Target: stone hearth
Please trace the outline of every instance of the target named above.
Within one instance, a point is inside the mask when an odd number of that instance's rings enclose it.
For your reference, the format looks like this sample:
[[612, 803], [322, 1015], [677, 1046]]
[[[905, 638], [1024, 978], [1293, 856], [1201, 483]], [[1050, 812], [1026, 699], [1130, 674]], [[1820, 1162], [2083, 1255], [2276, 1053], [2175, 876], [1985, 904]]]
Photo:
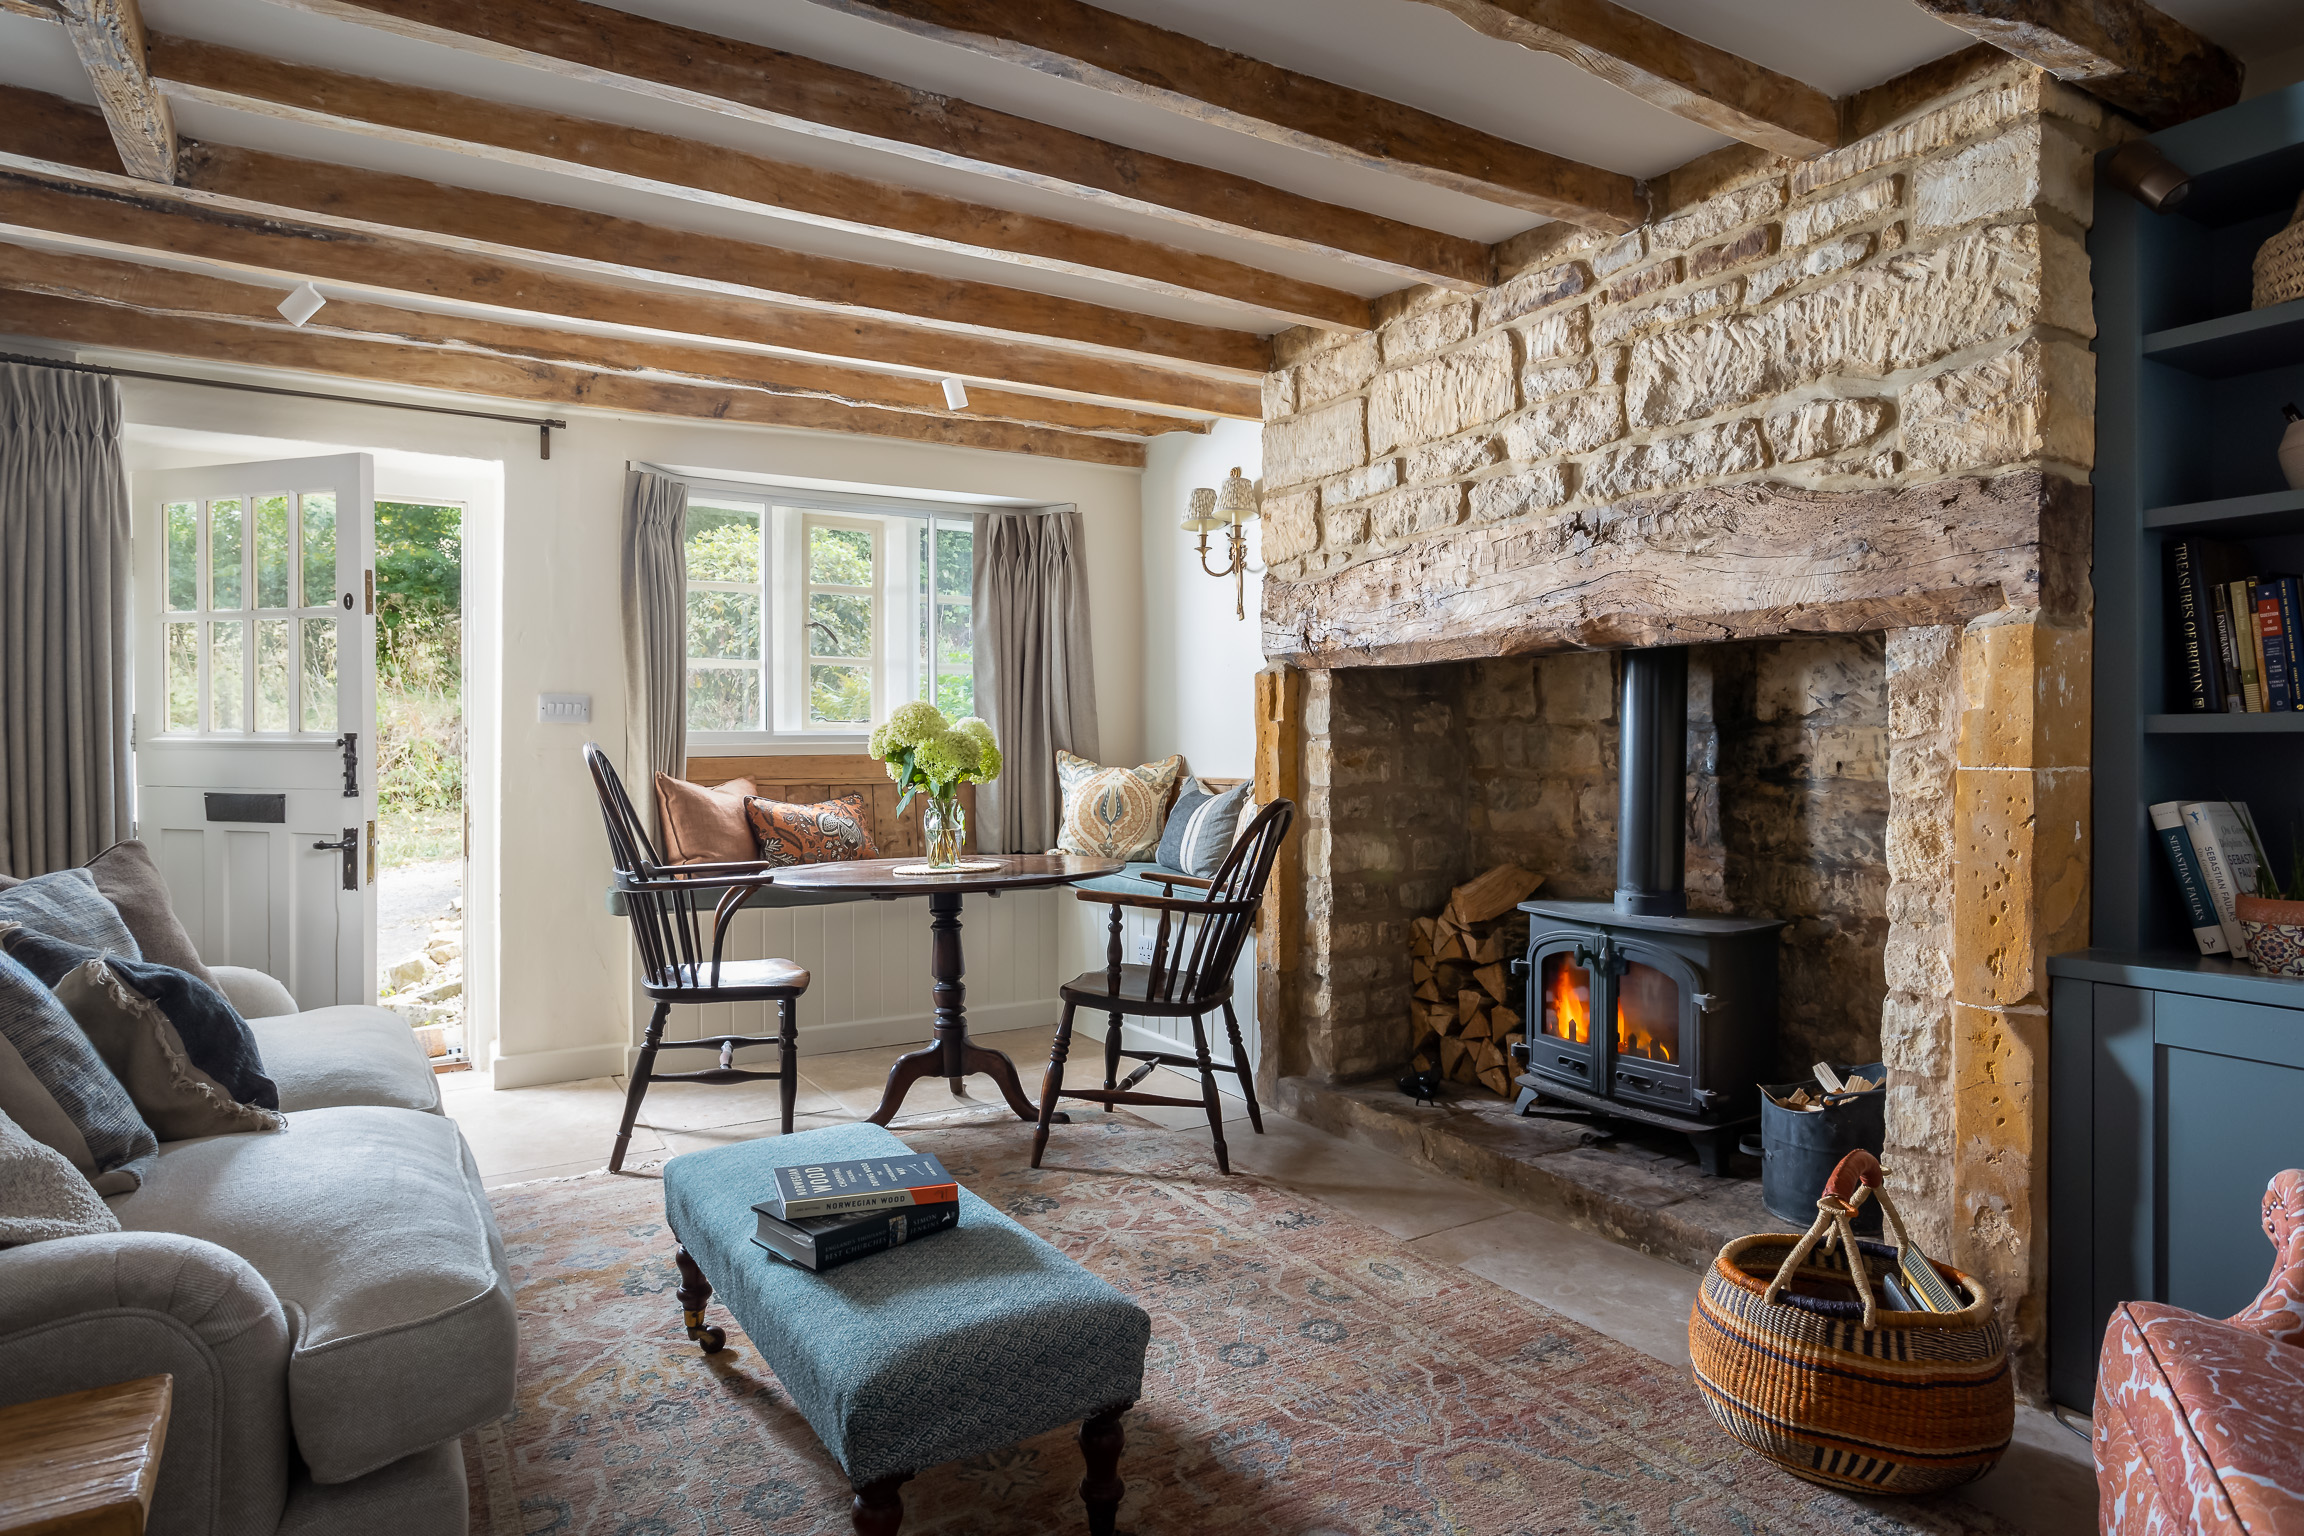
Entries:
[[[1569, 1130], [1501, 1128], [1502, 1105], [1404, 1117], [1381, 1081], [1410, 1051], [1406, 921], [1438, 910], [1451, 885], [1506, 857], [1544, 875], [1550, 897], [1606, 897], [1614, 840], [1613, 647], [1690, 644], [1690, 905], [1789, 918], [1780, 969], [1784, 1076], [1821, 1057], [1888, 1062], [1889, 1164], [1916, 1237], [1987, 1282], [2015, 1333], [2026, 1384], [2038, 1387], [2043, 1296], [2047, 955], [2087, 941], [2090, 423], [2089, 153], [2120, 135], [2097, 107], [2029, 67], [2000, 61], [1939, 82], [1938, 95], [1857, 102], [1865, 137], [1798, 166], [1739, 146], [1672, 175], [1647, 228], [1612, 242], [1551, 225], [1530, 233], [1492, 290], [1394, 295], [1374, 335], [1285, 334], [1266, 391], [1264, 648], [1281, 669], [1260, 690], [1260, 793], [1294, 794], [1304, 815], [1263, 943], [1260, 1002], [1272, 1094], [1301, 1112], [1574, 1213], [1599, 1198], [1563, 1170], [1604, 1163]], [[1698, 1262], [1723, 1220], [1764, 1227], [1756, 1194], [1691, 1192], [1589, 1223]]]

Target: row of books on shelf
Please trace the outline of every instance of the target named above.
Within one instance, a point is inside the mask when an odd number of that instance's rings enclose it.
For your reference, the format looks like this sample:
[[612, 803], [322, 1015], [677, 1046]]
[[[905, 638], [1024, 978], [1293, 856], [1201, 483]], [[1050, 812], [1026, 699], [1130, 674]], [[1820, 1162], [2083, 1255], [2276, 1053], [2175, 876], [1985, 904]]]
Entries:
[[2202, 955], [2248, 956], [2248, 946], [2235, 914], [2236, 897], [2257, 894], [2261, 839], [2247, 805], [2240, 801], [2161, 802], [2148, 807], [2151, 823], [2172, 868], [2195, 940]]
[[814, 1163], [776, 1169], [776, 1188], [753, 1208], [758, 1219], [754, 1242], [782, 1260], [821, 1273], [954, 1227], [959, 1217], [958, 1185], [933, 1155], [906, 1152], [903, 1156]]
[[2252, 558], [2242, 546], [2206, 538], [2183, 538], [2164, 546], [2173, 623], [2172, 708], [2179, 712], [2304, 712], [2304, 682], [2298, 670], [2304, 644], [2304, 594], [2295, 575], [2248, 573]]

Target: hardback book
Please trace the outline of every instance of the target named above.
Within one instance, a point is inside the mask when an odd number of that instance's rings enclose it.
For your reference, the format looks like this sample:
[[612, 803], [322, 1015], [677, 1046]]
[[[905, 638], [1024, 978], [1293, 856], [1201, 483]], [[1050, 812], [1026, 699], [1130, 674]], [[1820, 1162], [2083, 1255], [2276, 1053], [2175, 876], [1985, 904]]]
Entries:
[[2304, 577], [2287, 575], [2277, 578], [2275, 584], [2280, 620], [2284, 635], [2293, 709], [2304, 712]]
[[782, 1220], [758, 1210], [754, 1242], [792, 1263], [820, 1273], [957, 1225], [958, 1205], [954, 1200], [865, 1212]]
[[775, 1169], [776, 1189], [753, 1209], [782, 1220], [957, 1201], [958, 1185], [934, 1156], [908, 1152], [900, 1156], [795, 1165]]
[[2211, 615], [2215, 628], [2216, 648], [2225, 712], [2245, 712], [2246, 708], [2234, 625], [2226, 587], [2220, 585], [2211, 594]]
[[2274, 712], [2292, 712], [2298, 708], [2298, 691], [2293, 644], [2282, 614], [2281, 588], [2292, 577], [2262, 576], [2250, 582], [2250, 597], [2259, 645], [2266, 710]]
[[2230, 954], [2247, 954], [2246, 940], [2235, 915], [2236, 896], [2257, 892], [2257, 862], [2251, 837], [2253, 821], [2244, 802], [2206, 801], [2185, 803], [2181, 809], [2185, 829], [2204, 875]]
[[2185, 831], [2181, 802], [2163, 802], [2149, 806], [2150, 822], [2174, 873], [2188, 923], [2202, 955], [2229, 954], [2230, 948], [2204, 874]]
[[2211, 595], [2212, 581], [2208, 567], [2217, 561], [2223, 546], [2206, 539], [2188, 538], [2169, 541], [2164, 548], [2173, 653], [2170, 659], [2171, 709], [2181, 712], [2223, 712], [2225, 698]]
[[2245, 712], [2265, 712], [2265, 704], [2261, 681], [2261, 671], [2257, 627], [2248, 597], [2250, 584], [2245, 578], [2226, 582], [2224, 590], [2235, 640], [2237, 669]]

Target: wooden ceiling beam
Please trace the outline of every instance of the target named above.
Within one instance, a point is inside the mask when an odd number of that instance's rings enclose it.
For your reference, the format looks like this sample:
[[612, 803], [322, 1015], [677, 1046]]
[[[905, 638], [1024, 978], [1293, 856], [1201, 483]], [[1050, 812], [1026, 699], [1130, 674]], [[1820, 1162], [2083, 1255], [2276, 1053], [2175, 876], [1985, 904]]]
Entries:
[[[1149, 153], [742, 40], [702, 32], [578, 0], [285, 0], [296, 7], [445, 47], [557, 73], [567, 78], [884, 151], [1279, 248], [1345, 259], [1410, 280], [1473, 292], [1492, 282], [1494, 260], [1485, 244], [1274, 188], [1234, 174]], [[1594, 211], [1587, 220], [1596, 228], [1624, 231], [1639, 221]]]
[[58, 22], [61, 18], [47, 0], [0, 0], [0, 13], [13, 14], [43, 21]]
[[151, 68], [167, 93], [255, 115], [440, 149], [482, 162], [555, 172], [711, 206], [731, 208], [1044, 272], [1095, 278], [1147, 293], [1219, 299], [1324, 329], [1363, 330], [1371, 324], [1368, 302], [1356, 294], [1146, 240], [754, 155], [717, 144], [306, 66], [163, 34], [152, 37]]
[[1821, 90], [1686, 35], [1608, 0], [1426, 0], [1488, 36], [1557, 56], [1651, 104], [1733, 138], [1794, 158], [1805, 158], [1836, 146], [1840, 137], [1837, 103]]
[[1035, 0], [1029, 5], [987, 6], [972, 0], [814, 0], [819, 5], [1271, 142], [1578, 225], [1597, 214], [1637, 222], [1645, 212], [1637, 180], [1501, 138], [1408, 105], [1297, 72], [1076, 0]]
[[241, 170], [286, 158], [196, 144], [185, 156], [188, 185], [162, 188], [106, 170], [114, 155], [94, 114], [41, 94], [0, 87], [0, 225], [212, 261], [297, 281], [312, 279], [546, 316], [632, 326], [673, 334], [746, 343], [833, 361], [859, 361], [1008, 385], [1248, 419], [1260, 418], [1261, 381], [1103, 357], [1041, 345], [762, 302], [717, 291], [676, 291], [537, 267], [435, 243], [325, 223], [207, 190], [211, 176], [233, 187]]
[[18, 293], [8, 299], [9, 329], [52, 342], [304, 373], [554, 407], [877, 436], [1130, 467], [1142, 467], [1146, 448], [1138, 441], [1029, 427], [1007, 422], [856, 407], [809, 397], [727, 389], [484, 355], [165, 315], [76, 299]]
[[[570, 366], [602, 373], [666, 376], [691, 385], [807, 397], [848, 406], [1010, 422], [1059, 430], [1146, 437], [1173, 431], [1206, 432], [1207, 421], [993, 389], [973, 390], [965, 413], [950, 410], [936, 381], [685, 343], [589, 334], [334, 298], [302, 329], [307, 333]], [[0, 290], [99, 303], [182, 319], [295, 330], [277, 311], [279, 290], [224, 278], [76, 252], [62, 261], [55, 250], [0, 241]]]
[[87, 74], [121, 160], [128, 173], [146, 181], [173, 182], [178, 143], [170, 106], [147, 72], [146, 33], [137, 0], [56, 0], [56, 11]]
[[2127, 112], [2154, 129], [2172, 126], [2238, 102], [2244, 67], [2227, 50], [2142, 0], [1915, 0], [1924, 11]]

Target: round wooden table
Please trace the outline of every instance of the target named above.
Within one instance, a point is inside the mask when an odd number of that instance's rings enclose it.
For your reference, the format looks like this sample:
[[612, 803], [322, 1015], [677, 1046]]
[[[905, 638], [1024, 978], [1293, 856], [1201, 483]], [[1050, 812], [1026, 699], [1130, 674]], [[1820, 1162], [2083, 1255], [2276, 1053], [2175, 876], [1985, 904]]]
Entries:
[[966, 1028], [960, 916], [964, 894], [1048, 887], [1115, 874], [1125, 867], [1121, 861], [1073, 855], [983, 855], [969, 857], [996, 867], [941, 875], [898, 875], [896, 868], [925, 862], [918, 856], [796, 866], [776, 870], [774, 884], [781, 889], [865, 894], [879, 901], [924, 895], [929, 901], [931, 936], [930, 971], [936, 1021], [932, 1043], [900, 1058], [891, 1070], [880, 1106], [868, 1119], [885, 1127], [895, 1115], [913, 1082], [930, 1075], [945, 1076], [956, 1094], [965, 1075], [979, 1071], [992, 1077], [1017, 1116], [1036, 1123], [1039, 1109], [1024, 1097], [1014, 1065], [1004, 1053], [970, 1042]]

